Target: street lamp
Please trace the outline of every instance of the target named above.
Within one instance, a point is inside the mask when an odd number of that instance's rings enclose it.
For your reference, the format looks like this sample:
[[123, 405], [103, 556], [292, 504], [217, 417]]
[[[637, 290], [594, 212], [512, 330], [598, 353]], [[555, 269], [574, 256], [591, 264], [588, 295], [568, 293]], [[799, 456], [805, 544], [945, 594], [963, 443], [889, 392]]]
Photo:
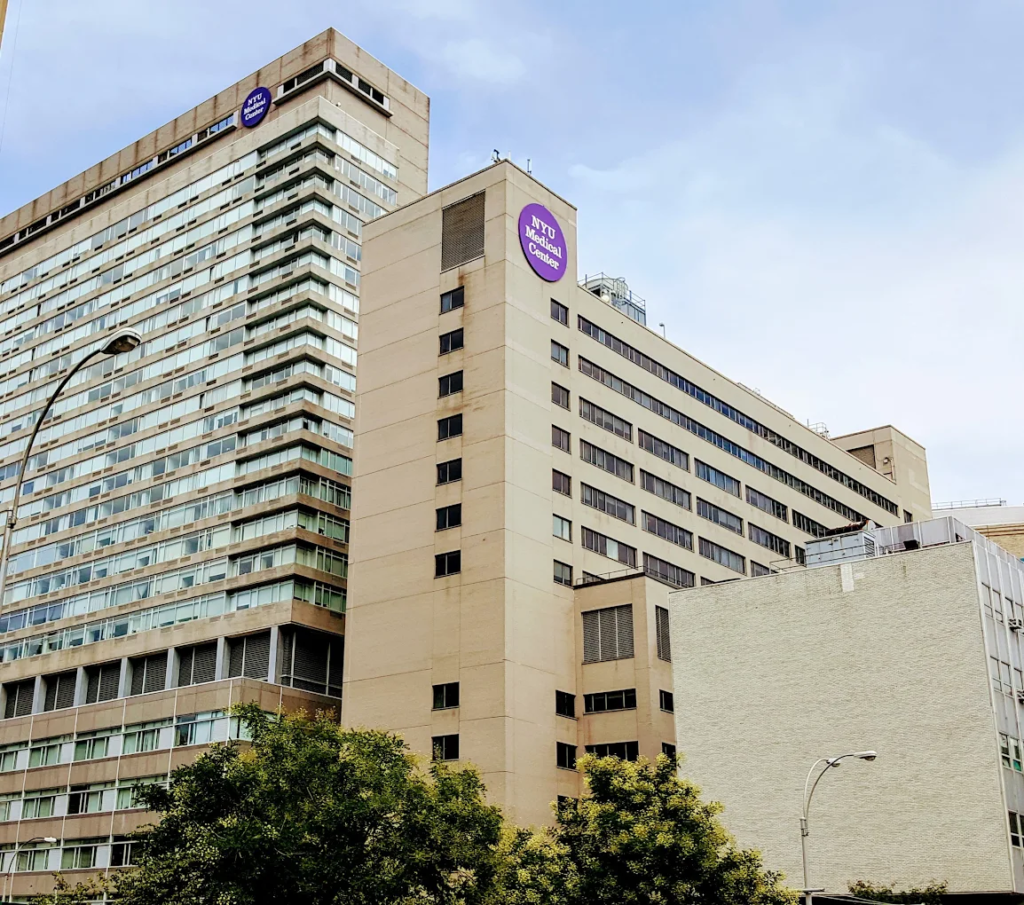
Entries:
[[0, 552], [0, 607], [3, 603], [5, 591], [10, 547], [17, 516], [21, 493], [32, 448], [38, 433], [50, 409], [71, 378], [92, 359], [98, 356], [110, 356], [131, 351], [141, 344], [141, 336], [136, 330], [126, 329], [112, 336], [102, 345], [85, 354], [68, 372], [60, 382], [39, 414], [21, 459], [12, 506], [4, 527], [2, 552]]
[[[19, 852], [18, 843], [16, 843], [12, 855], [11, 861], [5, 877], [4, 886], [6, 894], [5, 899], [9, 902], [13, 902], [13, 893], [12, 876], [15, 870], [17, 858]], [[44, 842], [52, 845], [58, 842], [57, 837], [48, 836], [44, 837], [34, 837], [19, 845], [25, 846], [33, 844], [37, 842]]]
[[[820, 780], [830, 769], [839, 767], [844, 759], [853, 758], [873, 762], [877, 757], [877, 752], [872, 750], [857, 752], [852, 752], [829, 758], [819, 758], [812, 766], [805, 781], [803, 808], [800, 824], [802, 852], [802, 859], [804, 886], [804, 905], [812, 905], [813, 892], [823, 892], [823, 889], [810, 889], [807, 850], [807, 838], [809, 834], [809, 811], [812, 797]], [[811, 778], [817, 768], [824, 761], [824, 765], [811, 785]]]

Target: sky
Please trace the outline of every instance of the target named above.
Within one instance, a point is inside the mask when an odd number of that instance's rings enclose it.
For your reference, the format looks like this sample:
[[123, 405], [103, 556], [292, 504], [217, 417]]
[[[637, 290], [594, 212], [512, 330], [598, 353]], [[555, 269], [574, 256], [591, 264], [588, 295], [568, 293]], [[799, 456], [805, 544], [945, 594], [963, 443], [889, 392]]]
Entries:
[[1024, 277], [1024, 58], [1019, 49], [1024, 20], [1022, 0], [585, 0], [489, 0], [379, 0], [342, 3], [254, 0], [12, 0], [0, 55], [0, 214], [18, 207], [199, 103], [331, 25], [431, 96], [430, 186], [434, 189], [483, 166], [497, 148], [578, 207], [580, 272], [620, 275], [647, 302], [648, 322], [692, 354], [807, 422], [824, 422], [833, 435], [891, 423], [927, 448], [933, 501], [997, 498], [1023, 503]]

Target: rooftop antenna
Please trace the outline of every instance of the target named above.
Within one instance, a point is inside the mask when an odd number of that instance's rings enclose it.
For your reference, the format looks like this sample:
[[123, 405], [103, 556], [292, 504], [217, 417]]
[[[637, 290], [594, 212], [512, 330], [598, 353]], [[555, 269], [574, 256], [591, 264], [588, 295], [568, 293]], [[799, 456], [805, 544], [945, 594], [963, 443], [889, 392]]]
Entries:
[[500, 153], [498, 149], [492, 149], [492, 162], [498, 162], [500, 159]]
[[532, 175], [532, 162], [531, 158], [527, 158], [526, 163], [526, 173]]
[[663, 334], [663, 338], [667, 338], [666, 331], [665, 323], [659, 323], [659, 327], [661, 328]]

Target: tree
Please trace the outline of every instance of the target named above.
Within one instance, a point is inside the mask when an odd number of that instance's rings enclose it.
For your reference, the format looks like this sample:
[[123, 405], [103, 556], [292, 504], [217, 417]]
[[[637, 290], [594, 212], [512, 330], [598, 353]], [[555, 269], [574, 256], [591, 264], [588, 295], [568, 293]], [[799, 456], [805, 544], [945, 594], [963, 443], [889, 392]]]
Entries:
[[139, 836], [134, 867], [114, 876], [119, 905], [336, 905], [380, 905], [415, 901], [424, 905], [475, 904], [491, 886], [496, 872], [502, 818], [499, 811], [483, 802], [483, 786], [476, 771], [433, 764], [425, 776], [401, 739], [384, 732], [343, 730], [328, 715], [270, 717], [253, 704], [236, 711], [247, 728], [251, 746], [221, 745], [174, 772], [168, 789], [152, 785], [139, 790], [143, 804], [162, 815], [159, 824]]
[[677, 759], [661, 755], [653, 765], [642, 759], [637, 763], [587, 756], [579, 762], [589, 788], [589, 797], [557, 807], [555, 826], [532, 837], [521, 832], [504, 840], [499, 901], [515, 905], [621, 905], [631, 903], [647, 905], [790, 905], [796, 901], [795, 894], [781, 885], [781, 874], [765, 870], [758, 852], [737, 849], [717, 818], [722, 806], [701, 801], [698, 787], [677, 776]]
[[941, 905], [943, 898], [947, 892], [947, 886], [946, 882], [932, 883], [923, 887], [913, 887], [903, 891], [896, 891], [893, 884], [886, 886], [872, 884], [864, 881], [858, 881], [849, 885], [849, 890], [851, 894], [860, 898], [890, 903], [917, 903], [917, 905]]

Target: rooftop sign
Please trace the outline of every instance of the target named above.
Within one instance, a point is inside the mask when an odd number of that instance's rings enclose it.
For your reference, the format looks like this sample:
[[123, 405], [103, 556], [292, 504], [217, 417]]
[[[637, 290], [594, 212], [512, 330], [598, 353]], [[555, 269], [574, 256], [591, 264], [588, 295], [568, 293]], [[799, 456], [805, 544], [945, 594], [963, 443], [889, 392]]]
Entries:
[[241, 124], [245, 127], [250, 128], [259, 124], [269, 110], [272, 102], [272, 96], [270, 90], [265, 87], [258, 87], [249, 93], [244, 102], [241, 109]]
[[537, 203], [530, 203], [523, 208], [519, 217], [519, 234], [521, 246], [528, 262], [535, 273], [545, 281], [556, 282], [562, 278], [566, 267], [567, 249], [563, 233], [553, 214], [542, 205]]

